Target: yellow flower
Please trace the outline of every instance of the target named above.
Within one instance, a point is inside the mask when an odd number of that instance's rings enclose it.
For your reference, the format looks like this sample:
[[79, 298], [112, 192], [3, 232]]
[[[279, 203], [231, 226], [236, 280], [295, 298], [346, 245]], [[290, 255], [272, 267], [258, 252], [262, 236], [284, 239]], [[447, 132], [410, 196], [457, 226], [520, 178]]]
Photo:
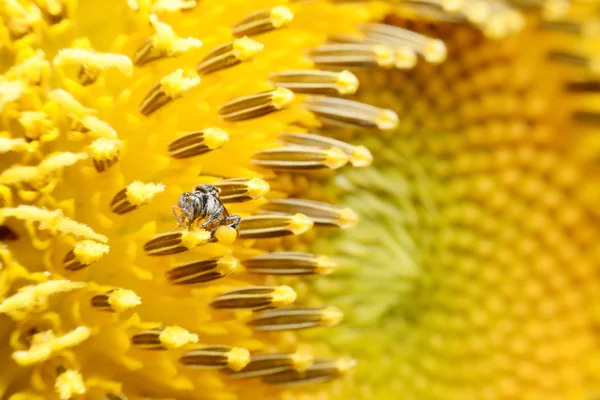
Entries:
[[[66, 0], [5, 0], [0, 6], [3, 74], [0, 78], [0, 312], [0, 363], [8, 371], [0, 375], [0, 395], [13, 400], [86, 397], [99, 399], [372, 398], [462, 399], [535, 398], [590, 398], [598, 388], [598, 352], [595, 346], [597, 231], [596, 134], [599, 113], [595, 111], [597, 22], [592, 15], [594, 1], [570, 6], [567, 1], [441, 1], [371, 2], [204, 0], [125, 0], [114, 3]], [[328, 386], [305, 385], [338, 379]]]

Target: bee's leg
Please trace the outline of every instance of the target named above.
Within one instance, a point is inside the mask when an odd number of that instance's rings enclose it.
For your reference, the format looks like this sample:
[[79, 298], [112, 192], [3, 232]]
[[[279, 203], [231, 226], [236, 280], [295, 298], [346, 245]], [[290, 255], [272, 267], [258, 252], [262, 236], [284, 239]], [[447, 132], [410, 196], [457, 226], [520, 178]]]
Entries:
[[235, 229], [238, 227], [241, 221], [241, 217], [236, 215], [231, 216], [225, 217], [223, 221], [225, 225], [229, 226]]
[[176, 211], [177, 210], [181, 212], [183, 215], [184, 211], [182, 209], [176, 206], [172, 206], [172, 211], [180, 227], [182, 226], [183, 222], [181, 218]]
[[224, 207], [222, 204], [218, 206], [214, 212], [210, 214], [209, 218], [200, 226], [203, 228], [205, 228], [211, 224], [215, 221], [219, 220], [222, 215], [224, 211]]

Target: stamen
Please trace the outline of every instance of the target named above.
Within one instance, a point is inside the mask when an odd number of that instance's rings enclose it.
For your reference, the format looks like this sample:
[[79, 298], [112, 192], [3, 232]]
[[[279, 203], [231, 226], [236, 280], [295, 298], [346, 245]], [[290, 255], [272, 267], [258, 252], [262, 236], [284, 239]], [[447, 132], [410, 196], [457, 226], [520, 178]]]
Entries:
[[198, 336], [178, 326], [160, 326], [153, 329], [144, 330], [134, 335], [131, 339], [133, 345], [139, 348], [151, 350], [158, 350], [175, 349], [180, 348], [188, 344], [198, 342]]
[[307, 133], [281, 133], [279, 137], [282, 142], [292, 145], [324, 149], [339, 148], [347, 155], [351, 164], [356, 167], [367, 167], [371, 165], [373, 158], [369, 150], [363, 146], [354, 146], [344, 142], [319, 135]]
[[211, 233], [205, 230], [200, 230], [196, 231], [190, 231], [170, 232], [159, 234], [145, 244], [144, 249], [148, 256], [163, 256], [183, 252], [201, 245], [207, 244], [211, 239]]
[[169, 155], [176, 159], [182, 159], [197, 156], [222, 147], [228, 142], [229, 136], [226, 132], [219, 128], [215, 127], [209, 127], [209, 128], [199, 131], [189, 133], [170, 142], [168, 146]]
[[392, 67], [396, 60], [396, 55], [394, 49], [384, 45], [374, 44], [365, 44], [344, 43], [340, 44], [325, 44], [311, 50], [308, 54], [311, 60], [320, 67], [353, 68], [383, 67], [385, 68]]
[[319, 96], [315, 97], [311, 96], [304, 101], [306, 108], [317, 116], [324, 125], [336, 127], [353, 128], [374, 128], [382, 130], [392, 130], [396, 128], [398, 124], [398, 116], [392, 110], [379, 108], [362, 103], [354, 101], [331, 97]]
[[383, 24], [372, 23], [366, 24], [361, 27], [362, 32], [369, 38], [378, 41], [383, 44], [401, 48], [408, 48], [422, 55], [427, 62], [437, 64], [442, 63], [446, 58], [447, 54], [447, 50], [443, 41], [431, 38], [409, 30], [394, 26]]
[[29, 139], [46, 142], [55, 140], [59, 136], [59, 131], [57, 127], [54, 127], [53, 123], [45, 112], [39, 111], [23, 111], [19, 117], [19, 121], [23, 127], [25, 136]]
[[165, 187], [163, 184], [157, 184], [151, 183], [145, 184], [140, 181], [135, 181], [116, 194], [110, 204], [111, 211], [117, 214], [124, 214], [134, 210], [147, 203], [151, 200], [158, 194], [164, 191]]
[[254, 286], [230, 290], [223, 293], [210, 303], [211, 307], [218, 309], [249, 309], [256, 310], [275, 307], [279, 307], [292, 304], [296, 298], [296, 294], [294, 290], [287, 286], [272, 287], [266, 286]]
[[84, 394], [86, 390], [81, 374], [75, 370], [70, 369], [63, 372], [56, 378], [54, 387], [56, 392], [59, 396], [60, 400], [68, 400], [75, 396]]
[[261, 206], [261, 211], [265, 211], [270, 214], [275, 214], [292, 215], [298, 213], [305, 215], [313, 221], [317, 225], [336, 226], [343, 229], [347, 229], [355, 226], [358, 222], [358, 216], [351, 208], [345, 208], [341, 209], [327, 203], [303, 199], [294, 199], [289, 198], [285, 199], [274, 199], [270, 200], [265, 204]]
[[291, 216], [267, 215], [243, 217], [239, 227], [239, 238], [244, 239], [271, 238], [292, 235], [300, 235], [313, 227], [313, 221], [304, 215], [300, 214], [296, 214]]
[[240, 268], [240, 264], [238, 260], [230, 255], [227, 255], [220, 258], [215, 258], [207, 260], [189, 262], [178, 266], [166, 272], [166, 277], [171, 284], [178, 285], [187, 285], [212, 281], [236, 273]]
[[294, 100], [294, 94], [290, 90], [283, 88], [276, 88], [276, 89], [252, 95], [237, 98], [230, 101], [219, 109], [219, 114], [225, 121], [239, 121], [256, 118], [262, 116], [284, 109]]
[[575, 66], [584, 67], [588, 67], [591, 61], [589, 57], [584, 56], [565, 51], [560, 51], [557, 50], [548, 52], [548, 57], [551, 61], [555, 61]]
[[92, 158], [95, 167], [98, 172], [103, 172], [115, 164], [119, 160], [122, 143], [121, 141], [117, 139], [100, 138], [89, 144], [88, 149], [89, 153]]
[[321, 169], [328, 168], [333, 169], [337, 169], [347, 164], [348, 160], [348, 156], [339, 148], [333, 148], [326, 150], [302, 147], [283, 147], [263, 150], [255, 153], [252, 158], [251, 163], [257, 166], [278, 171], [299, 171]]
[[72, 250], [68, 252], [63, 261], [64, 268], [69, 271], [76, 271], [88, 266], [104, 257], [109, 251], [109, 246], [90, 240], [84, 240], [79, 242], [78, 242]]
[[194, 71], [185, 71], [182, 69], [178, 69], [162, 78], [160, 82], [152, 88], [141, 103], [138, 108], [142, 115], [148, 116], [173, 100], [182, 97], [188, 91], [194, 88], [200, 83], [200, 79]]
[[249, 363], [241, 371], [228, 375], [232, 378], [237, 379], [250, 379], [267, 376], [288, 370], [304, 371], [312, 364], [313, 360], [312, 354], [304, 350], [300, 350], [295, 353], [269, 353], [252, 355]]
[[600, 81], [596, 80], [592, 80], [590, 81], [586, 81], [568, 82], [566, 85], [566, 89], [571, 92], [580, 93], [596, 93], [600, 92]]
[[113, 312], [122, 312], [141, 304], [141, 298], [132, 291], [118, 288], [117, 289], [113, 289], [105, 293], [99, 294], [92, 297], [91, 302], [92, 307], [96, 308], [102, 311]]
[[262, 51], [264, 47], [262, 44], [246, 37], [243, 37], [232, 42], [219, 46], [213, 50], [200, 62], [196, 68], [197, 72], [202, 75], [206, 75], [217, 71], [237, 65], [242, 62], [252, 60], [254, 56]]
[[247, 324], [256, 330], [265, 331], [298, 330], [320, 326], [325, 326], [327, 327], [336, 325], [343, 320], [343, 313], [338, 308], [329, 306], [324, 308], [308, 307], [293, 307], [263, 311], [254, 315]]
[[269, 192], [270, 188], [269, 184], [264, 180], [257, 178], [233, 178], [217, 182], [211, 183], [220, 190], [219, 196], [220, 200], [225, 203], [240, 203], [260, 198]]
[[250, 36], [261, 34], [284, 26], [290, 23], [293, 19], [293, 14], [289, 8], [284, 6], [278, 6], [267, 10], [263, 10], [250, 14], [232, 27], [232, 33], [235, 37]]
[[575, 111], [572, 115], [572, 119], [579, 122], [594, 125], [600, 125], [600, 112], [582, 111]]
[[342, 95], [353, 94], [358, 90], [359, 82], [355, 75], [348, 71], [337, 72], [310, 70], [294, 70], [270, 74], [270, 80], [274, 85], [288, 89], [296, 93], [326, 94], [333, 95]]
[[250, 362], [250, 353], [245, 348], [234, 347], [223, 345], [213, 345], [200, 348], [186, 352], [179, 360], [179, 362], [189, 367], [199, 369], [223, 369], [227, 368], [233, 371], [238, 371], [244, 368]]
[[47, 331], [34, 334], [32, 338], [32, 346], [27, 350], [20, 350], [12, 353], [12, 357], [15, 362], [21, 366], [27, 366], [35, 364], [48, 358], [53, 354], [68, 348], [76, 346], [86, 340], [91, 334], [91, 330], [85, 326], [80, 326], [75, 329], [61, 336], [55, 336], [53, 332]]
[[263, 378], [263, 382], [275, 385], [280, 385], [289, 386], [293, 385], [326, 382], [345, 375], [356, 366], [356, 360], [344, 357], [336, 360], [317, 360], [304, 371], [300, 371], [291, 369], [267, 376]]
[[133, 68], [131, 60], [125, 55], [109, 53], [101, 53], [81, 48], [69, 48], [67, 49], [61, 49], [53, 61], [56, 66], [62, 66], [66, 64], [76, 64], [81, 65], [78, 77], [79, 82], [83, 85], [88, 85], [94, 83], [102, 71], [114, 68], [118, 69], [122, 73], [127, 76], [131, 76]]
[[242, 263], [244, 267], [249, 273], [275, 275], [327, 275], [333, 272], [338, 264], [328, 257], [322, 255], [294, 252], [275, 252], [273, 253], [268, 253], [245, 260]]
[[160, 21], [155, 14], [150, 16], [150, 22], [156, 30], [155, 34], [143, 44], [141, 48], [136, 51], [134, 58], [134, 63], [139, 66], [142, 66], [153, 61], [168, 57], [174, 57], [184, 53], [190, 50], [199, 48], [203, 45], [201, 41], [193, 37], [181, 38], [176, 35], [171, 26]]

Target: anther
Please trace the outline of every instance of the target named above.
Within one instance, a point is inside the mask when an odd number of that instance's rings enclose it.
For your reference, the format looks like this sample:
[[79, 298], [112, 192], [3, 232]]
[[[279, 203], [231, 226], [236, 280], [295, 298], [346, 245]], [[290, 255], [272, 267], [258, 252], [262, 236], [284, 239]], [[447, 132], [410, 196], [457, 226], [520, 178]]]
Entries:
[[276, 88], [276, 89], [252, 95], [235, 98], [227, 103], [219, 109], [219, 114], [225, 121], [239, 121], [251, 119], [266, 115], [286, 108], [294, 99], [294, 94], [290, 90], [283, 88]]
[[386, 45], [401, 48], [408, 48], [422, 55], [427, 62], [437, 64], [441, 63], [446, 59], [447, 51], [445, 44], [441, 40], [431, 38], [409, 30], [394, 26], [384, 24], [370, 23], [362, 26], [361, 28], [367, 39], [372, 39]]
[[35, 3], [38, 8], [40, 9], [45, 19], [50, 25], [54, 25], [60, 22], [67, 17], [67, 9], [66, 4], [59, 0], [47, 0], [45, 1], [40, 1]]
[[69, 271], [76, 271], [86, 267], [104, 257], [109, 251], [109, 246], [105, 244], [100, 243], [90, 240], [84, 240], [75, 244], [74, 248], [66, 254], [63, 263], [64, 268]]
[[117, 214], [124, 214], [136, 209], [152, 200], [156, 195], [164, 191], [165, 188], [163, 184], [158, 184], [150, 183], [146, 184], [140, 181], [134, 181], [125, 188], [118, 192], [113, 198], [110, 204], [111, 211]]
[[327, 126], [351, 128], [373, 128], [383, 130], [392, 130], [396, 128], [398, 124], [398, 116], [392, 110], [379, 108], [355, 101], [331, 97], [321, 96], [310, 96], [304, 102], [305, 107], [316, 115], [323, 124]]
[[119, 139], [100, 138], [92, 142], [88, 147], [88, 151], [95, 167], [98, 172], [103, 172], [115, 164], [119, 160], [122, 143]]
[[134, 291], [116, 288], [94, 296], [91, 299], [91, 306], [101, 311], [116, 312], [122, 312], [141, 304], [141, 298], [134, 293]]
[[228, 376], [235, 379], [250, 379], [267, 376], [275, 374], [292, 369], [296, 371], [304, 371], [312, 364], [313, 360], [312, 354], [304, 350], [300, 350], [294, 353], [265, 353], [252, 355], [249, 363], [243, 369], [238, 372], [232, 373]]
[[140, 47], [136, 52], [134, 58], [134, 63], [139, 66], [142, 66], [153, 61], [168, 57], [174, 57], [193, 49], [196, 49], [202, 46], [202, 42], [194, 37], [182, 38], [178, 37], [174, 32], [171, 26], [160, 21], [155, 14], [150, 16], [150, 22], [157, 32]]
[[292, 307], [263, 311], [254, 315], [248, 323], [248, 325], [257, 330], [264, 331], [296, 330], [324, 326], [328, 327], [336, 325], [342, 321], [343, 315], [340, 310], [332, 306], [322, 308], [314, 307]]
[[297, 147], [287, 147], [268, 149], [256, 152], [251, 159], [253, 165], [278, 171], [301, 171], [330, 168], [331, 169], [337, 169], [347, 164], [348, 160], [348, 156], [340, 148], [332, 148], [326, 150], [296, 146]]
[[359, 82], [355, 75], [348, 71], [334, 72], [329, 71], [307, 70], [293, 70], [270, 74], [269, 78], [272, 83], [277, 86], [286, 88], [296, 93], [324, 94], [333, 95], [344, 95], [353, 94], [358, 90]]
[[571, 92], [580, 93], [600, 93], [600, 80], [591, 80], [589, 81], [580, 81], [568, 82], [566, 85], [566, 89]]
[[189, 344], [198, 342], [198, 336], [178, 326], [163, 326], [165, 325], [150, 329], [144, 330], [132, 336], [131, 341], [135, 347], [151, 350], [156, 350], [177, 349]]
[[152, 88], [141, 103], [138, 108], [142, 115], [148, 116], [173, 100], [181, 97], [188, 91], [194, 88], [200, 83], [200, 79], [194, 71], [186, 71], [185, 74], [183, 69], [177, 69], [176, 71], [162, 78], [160, 82]]
[[373, 157], [369, 150], [363, 146], [355, 146], [338, 140], [315, 134], [294, 132], [290, 133], [280, 133], [279, 139], [286, 144], [297, 146], [311, 147], [323, 149], [339, 148], [347, 155], [351, 164], [356, 167], [367, 167], [371, 165]]
[[264, 180], [257, 178], [234, 178], [211, 183], [219, 189], [219, 198], [224, 203], [240, 203], [260, 198], [269, 192], [270, 188], [269, 184]]
[[273, 199], [262, 205], [260, 210], [270, 214], [292, 215], [298, 213], [305, 215], [313, 221], [316, 225], [335, 226], [344, 229], [354, 227], [358, 222], [358, 216], [351, 208], [339, 208], [327, 203], [303, 199], [294, 199], [289, 198], [285, 199]]
[[242, 263], [245, 269], [250, 273], [256, 274], [279, 275], [328, 275], [334, 271], [337, 265], [331, 258], [322, 255], [294, 252], [276, 252], [272, 253], [268, 253], [245, 260]]
[[211, 239], [211, 233], [205, 230], [200, 230], [196, 231], [189, 231], [169, 232], [160, 234], [144, 244], [144, 249], [149, 256], [163, 256], [183, 252], [201, 245], [207, 244]]
[[388, 68], [393, 66], [396, 60], [396, 55], [394, 49], [388, 46], [377, 44], [363, 44], [345, 43], [337, 44], [325, 44], [311, 50], [308, 54], [311, 60], [317, 65], [321, 67], [349, 68], [378, 67]]
[[335, 360], [317, 360], [305, 370], [301, 371], [290, 369], [267, 376], [263, 377], [263, 382], [275, 385], [279, 385], [288, 386], [300, 384], [319, 383], [326, 382], [344, 376], [356, 366], [356, 361], [350, 358], [343, 357]]
[[235, 273], [240, 270], [240, 264], [238, 260], [230, 255], [227, 255], [222, 257], [205, 260], [189, 262], [178, 266], [166, 272], [166, 278], [171, 284], [178, 285], [188, 285], [207, 282], [222, 278]]
[[247, 16], [232, 27], [232, 33], [235, 37], [250, 36], [256, 35], [271, 31], [289, 24], [293, 19], [293, 14], [289, 8], [284, 6], [279, 6], [269, 9], [255, 12]]
[[223, 345], [212, 345], [203, 347], [186, 352], [179, 360], [180, 363], [191, 368], [204, 369], [228, 369], [234, 371], [238, 371], [244, 368], [250, 361], [250, 354], [247, 350], [242, 348]]
[[132, 62], [127, 56], [119, 54], [107, 53], [101, 53], [86, 49], [80, 48], [61, 49], [53, 61], [54, 65], [61, 66], [67, 64], [77, 64], [81, 66], [79, 71], [78, 78], [79, 82], [83, 85], [88, 85], [94, 83], [97, 79], [100, 73], [105, 70], [115, 68], [128, 77], [132, 74]]
[[205, 75], [240, 64], [242, 62], [251, 60], [257, 54], [263, 50], [264, 46], [260, 43], [246, 37], [243, 37], [232, 42], [219, 46], [213, 50], [197, 65], [196, 69], [199, 74]]
[[80, 326], [60, 336], [56, 336], [52, 331], [47, 331], [33, 334], [31, 347], [27, 350], [20, 350], [13, 352], [11, 356], [16, 363], [21, 366], [27, 366], [35, 364], [50, 357], [52, 354], [60, 352], [68, 348], [76, 346], [88, 339], [91, 334], [91, 330], [85, 326]]
[[82, 395], [86, 392], [86, 388], [82, 377], [79, 371], [71, 369], [69, 369], [60, 373], [56, 378], [54, 388], [60, 400], [68, 400], [78, 395]]
[[304, 215], [300, 214], [290, 215], [292, 216], [266, 215], [243, 217], [238, 230], [240, 239], [251, 239], [281, 237], [291, 235], [299, 235], [309, 230], [313, 225], [313, 221]]
[[254, 286], [235, 289], [222, 293], [211, 302], [210, 306], [216, 309], [227, 309], [231, 310], [240, 309], [247, 309], [256, 310], [268, 308], [279, 307], [292, 304], [296, 298], [296, 294], [293, 289], [287, 286], [270, 287], [268, 286]]
[[222, 147], [228, 142], [229, 136], [226, 132], [219, 128], [215, 127], [210, 127], [203, 130], [188, 133], [176, 139], [169, 143], [168, 148], [169, 155], [176, 159], [182, 159], [197, 156]]

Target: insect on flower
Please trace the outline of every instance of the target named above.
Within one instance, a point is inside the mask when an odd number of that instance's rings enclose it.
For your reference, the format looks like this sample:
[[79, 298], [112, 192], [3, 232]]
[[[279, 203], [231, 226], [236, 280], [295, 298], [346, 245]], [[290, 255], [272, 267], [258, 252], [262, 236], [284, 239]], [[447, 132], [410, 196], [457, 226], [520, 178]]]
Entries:
[[[233, 228], [237, 228], [241, 221], [241, 216], [229, 215], [219, 196], [219, 189], [213, 185], [207, 184], [201, 184], [196, 186], [193, 192], [186, 192], [180, 195], [177, 206], [172, 207], [173, 212], [179, 224], [178, 228], [185, 227], [191, 230], [195, 223], [206, 218], [207, 218], [199, 227], [210, 231], [213, 233], [221, 226], [228, 226]], [[177, 211], [181, 212], [178, 215]]]

